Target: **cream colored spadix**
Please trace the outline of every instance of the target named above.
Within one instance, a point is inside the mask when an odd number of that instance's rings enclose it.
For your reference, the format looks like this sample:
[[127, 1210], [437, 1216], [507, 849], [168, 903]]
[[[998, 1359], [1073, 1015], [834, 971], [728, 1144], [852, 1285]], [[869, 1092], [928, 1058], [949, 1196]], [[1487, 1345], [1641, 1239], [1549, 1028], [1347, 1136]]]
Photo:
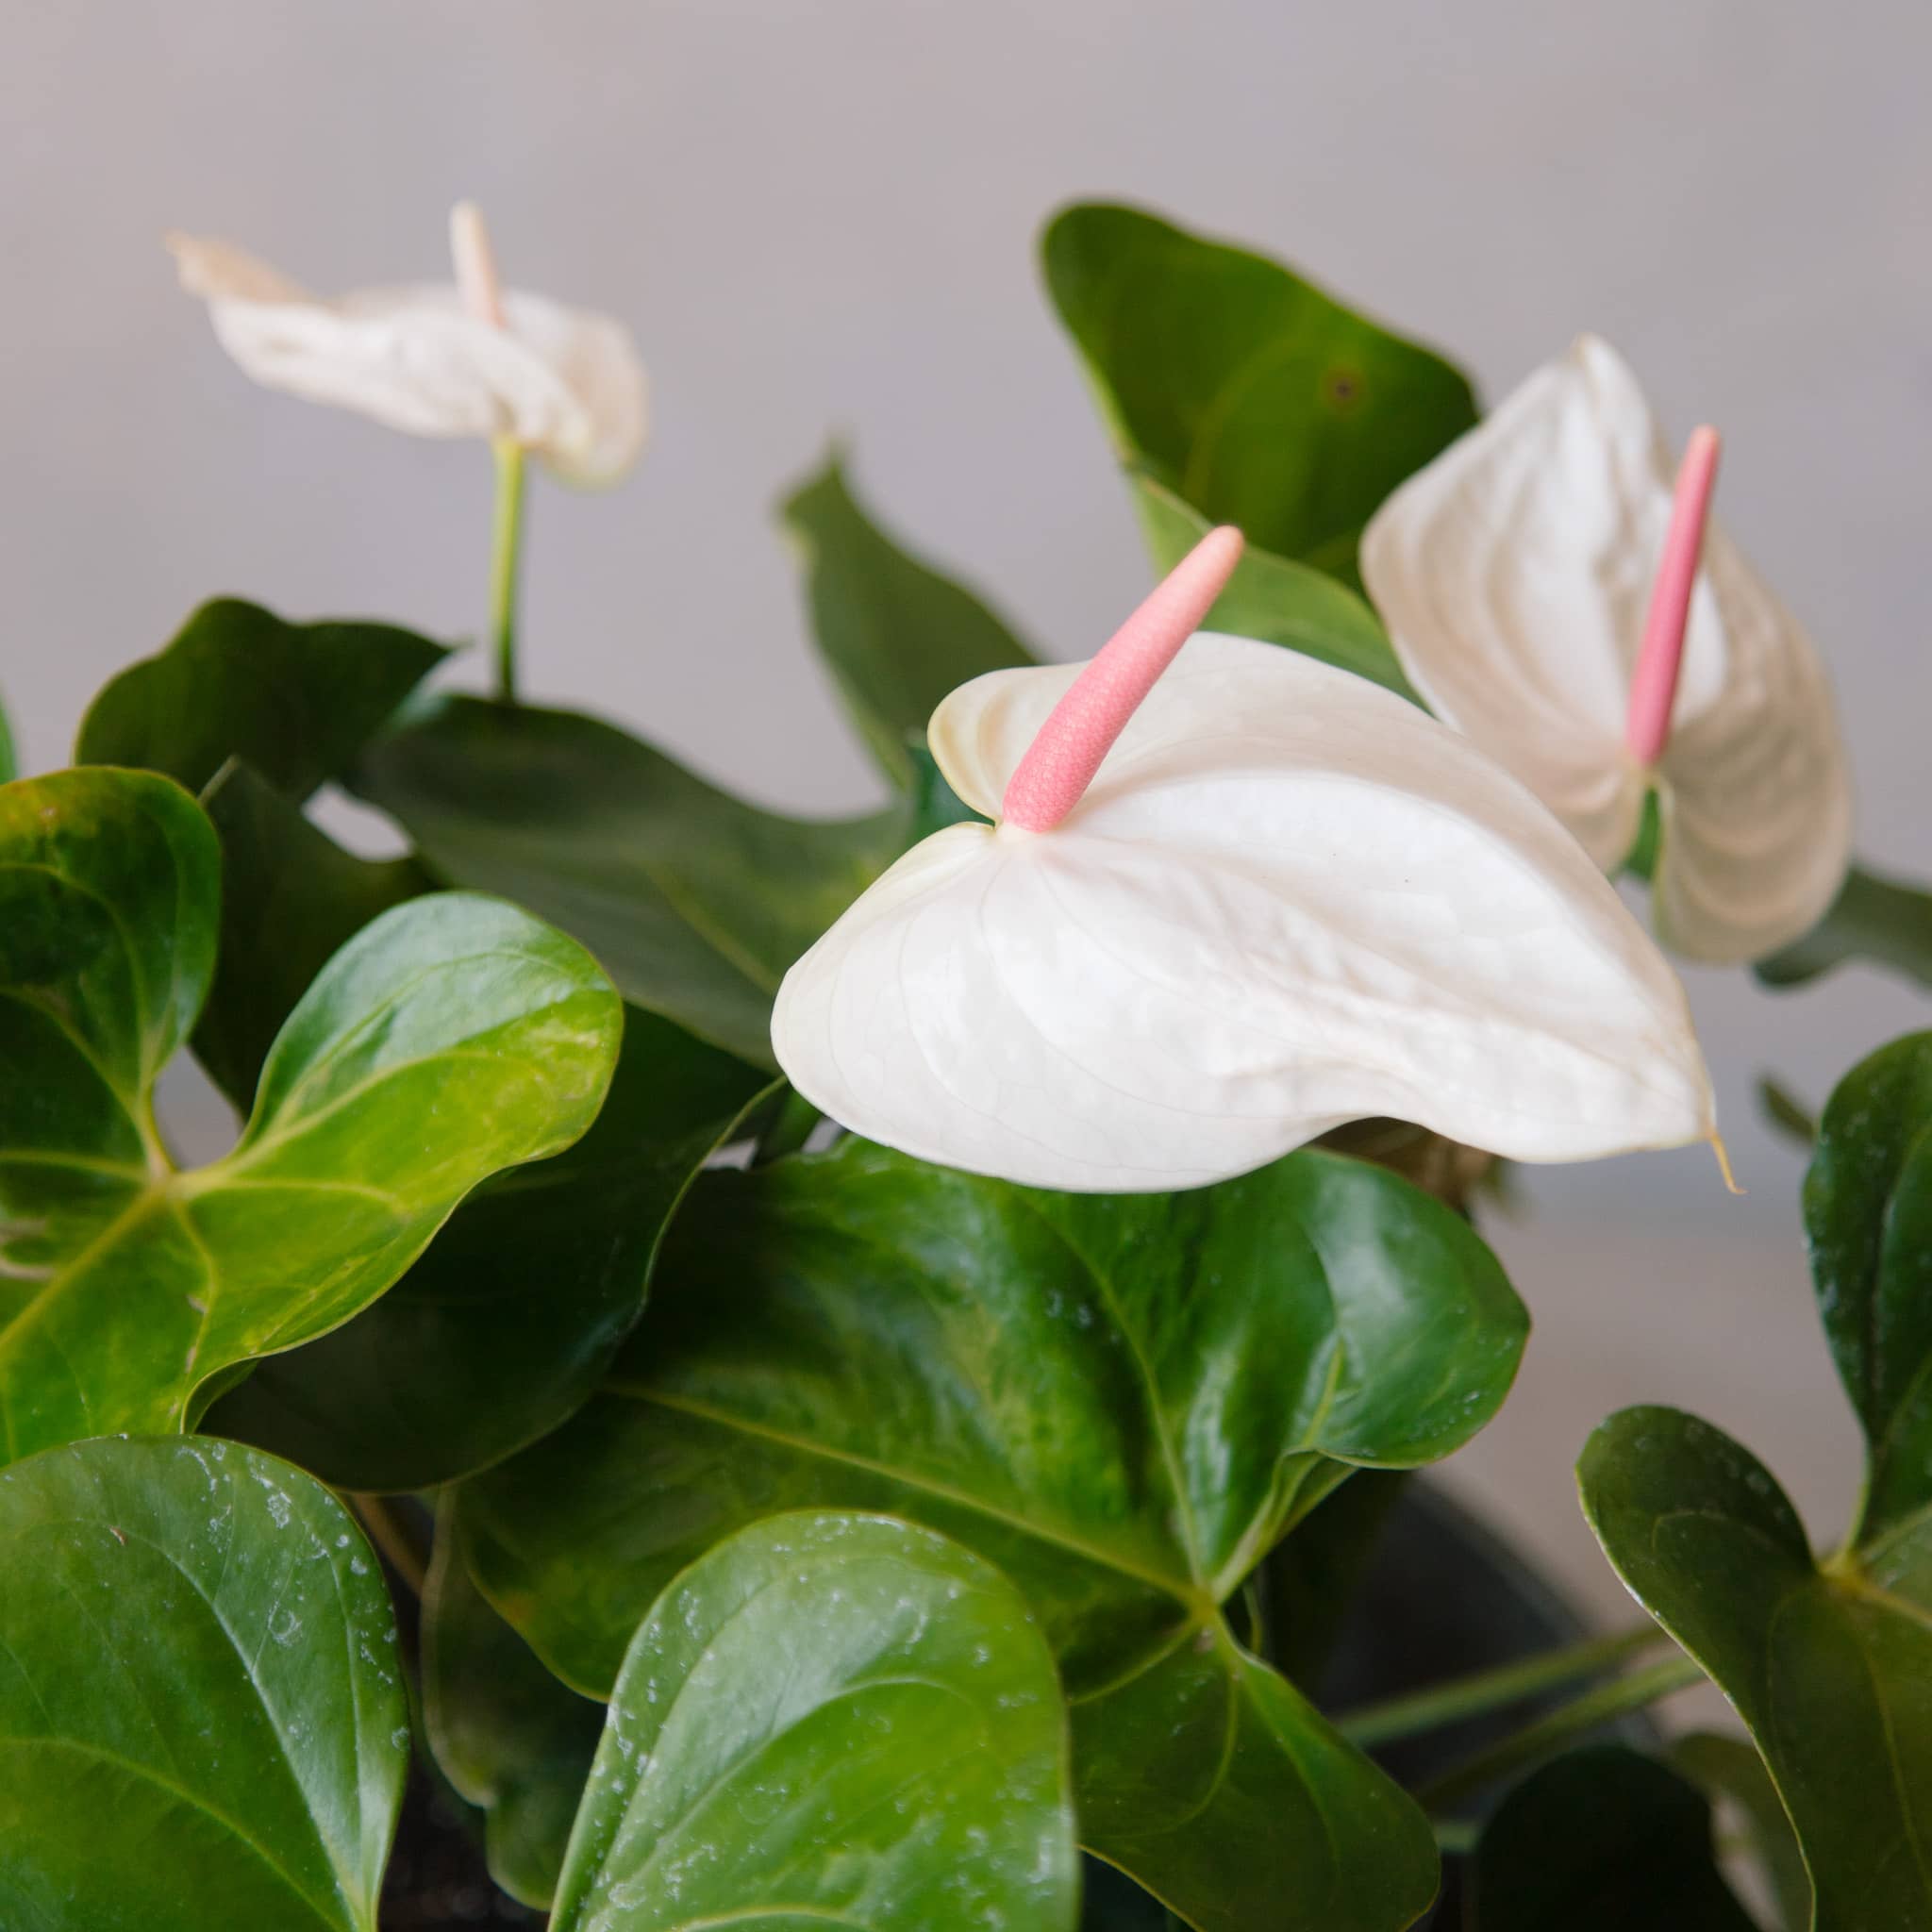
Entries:
[[[1367, 681], [1261, 641], [1187, 631], [1170, 668], [1139, 702], [1078, 800], [1055, 821], [1056, 759], [1026, 757], [1083, 667], [999, 671], [954, 691], [930, 723], [933, 754], [959, 797], [991, 818], [1008, 807], [1049, 826], [956, 824], [913, 848], [791, 969], [779, 992], [772, 1030], [777, 1058], [801, 1092], [849, 1129], [925, 1158], [1024, 1183], [1084, 1191], [1153, 1191], [1208, 1183], [1255, 1168], [1349, 1119], [1388, 1113], [1524, 1161], [1572, 1160], [1712, 1136], [1711, 1089], [1676, 977], [1581, 848], [1531, 795], [1458, 735]], [[1108, 703], [1121, 688], [1103, 652], [1083, 686]]]
[[646, 385], [634, 344], [626, 328], [608, 316], [565, 308], [542, 296], [495, 287], [493, 259], [474, 209], [464, 205], [451, 222], [458, 276], [456, 283], [368, 290], [329, 300], [313, 297], [281, 274], [226, 242], [177, 234], [168, 237], [185, 289], [207, 299], [218, 340], [248, 375], [267, 387], [361, 413], [391, 427], [433, 437], [475, 437], [521, 444], [571, 482], [599, 484], [617, 480], [636, 460], [645, 431]]
[[1586, 336], [1563, 358], [1539, 370], [1483, 423], [1399, 489], [1371, 522], [1361, 548], [1361, 570], [1407, 676], [1436, 712], [1529, 785], [1607, 872], [1622, 865], [1637, 836], [1647, 789], [1657, 788], [1663, 837], [1654, 874], [1654, 914], [1664, 940], [1684, 956], [1718, 964], [1754, 959], [1806, 932], [1832, 902], [1849, 862], [1851, 807], [1846, 763], [1827, 681], [1809, 639], [1719, 526], [1707, 525], [1690, 600], [1674, 700], [1661, 718], [1645, 719], [1638, 657], [1673, 515], [1673, 460], [1632, 372], [1604, 341]]

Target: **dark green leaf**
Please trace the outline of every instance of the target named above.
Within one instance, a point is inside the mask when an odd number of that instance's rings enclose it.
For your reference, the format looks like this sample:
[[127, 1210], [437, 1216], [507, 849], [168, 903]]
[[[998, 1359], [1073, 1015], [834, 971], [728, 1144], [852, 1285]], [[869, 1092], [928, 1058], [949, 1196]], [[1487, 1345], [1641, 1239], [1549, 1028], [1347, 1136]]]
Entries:
[[1932, 1509], [1932, 1033], [1920, 1033], [1882, 1048], [1847, 1074], [1827, 1102], [1804, 1191], [1805, 1218], [1821, 1311], [1839, 1370], [1867, 1439], [1868, 1476], [1859, 1524], [1852, 1534], [1857, 1542]]
[[17, 754], [5, 705], [0, 702], [0, 784], [10, 782], [19, 773]]
[[1932, 987], [1932, 893], [1903, 882], [1888, 879], [1854, 867], [1849, 871], [1836, 901], [1812, 931], [1783, 950], [1757, 962], [1754, 971], [1760, 981], [1774, 988], [1804, 984], [1847, 962], [1863, 960]]
[[590, 1395], [640, 1315], [658, 1241], [689, 1182], [769, 1086], [763, 1075], [651, 1015], [630, 1009], [610, 1092], [592, 1128], [565, 1153], [498, 1174], [467, 1199], [408, 1274], [383, 1297], [333, 1333], [267, 1361], [208, 1412], [204, 1427], [269, 1448], [348, 1490], [381, 1492], [429, 1488], [484, 1468], [558, 1426]]
[[153, 1125], [153, 1084], [199, 1010], [212, 972], [219, 914], [219, 846], [208, 817], [168, 778], [92, 768], [0, 789], [0, 1411], [8, 1458], [87, 1434], [182, 1428], [237, 1366], [325, 1332], [375, 1298], [406, 1270], [464, 1194], [492, 1172], [568, 1146], [596, 1116], [616, 1054], [622, 1008], [593, 961], [571, 941], [502, 903], [452, 892], [389, 911], [330, 960], [275, 1042], [248, 1126], [231, 1155], [195, 1173], [176, 1172]]
[[1760, 1075], [1757, 1085], [1757, 1097], [1760, 1112], [1768, 1124], [1784, 1138], [1807, 1149], [1815, 1143], [1819, 1123], [1810, 1109], [1786, 1086], [1774, 1075]]
[[904, 812], [839, 823], [805, 823], [765, 812], [713, 788], [652, 748], [588, 717], [457, 698], [422, 712], [370, 748], [356, 788], [407, 827], [426, 863], [453, 884], [501, 893], [575, 936], [598, 957], [627, 998], [756, 1065], [774, 1067], [768, 1029], [772, 999], [787, 969], [904, 846]]
[[[1371, 679], [1418, 705], [1422, 702], [1404, 675], [1387, 636], [1368, 603], [1344, 584], [1307, 564], [1291, 560], [1251, 542], [1202, 627], [1274, 642]], [[1212, 521], [1147, 475], [1130, 471], [1129, 477], [1150, 552], [1158, 570], [1170, 570], [1212, 525]]]
[[199, 1932], [221, 1926], [292, 1932], [374, 1932], [381, 1876], [401, 1798], [409, 1734], [391, 1614], [375, 1559], [340, 1504], [296, 1470], [217, 1441], [107, 1440], [50, 1450], [0, 1474], [0, 1921], [13, 1932]]
[[446, 654], [446, 648], [394, 626], [365, 623], [289, 624], [261, 608], [231, 598], [202, 605], [165, 650], [121, 672], [96, 697], [81, 726], [75, 761], [158, 771], [198, 792], [231, 756], [244, 759], [270, 783], [298, 801], [347, 768], [362, 746]]
[[1716, 1804], [1733, 1808], [1776, 1908], [1778, 1932], [1809, 1932], [1813, 1918], [1810, 1881], [1789, 1818], [1758, 1751], [1746, 1740], [1734, 1736], [1702, 1731], [1675, 1739], [1670, 1748], [1671, 1761]]
[[201, 801], [221, 838], [223, 877], [220, 954], [211, 991], [192, 1042], [197, 1058], [238, 1111], [246, 1113], [273, 1041], [312, 980], [338, 948], [391, 907], [432, 889], [433, 883], [410, 859], [371, 863], [349, 855], [308, 821], [298, 808], [247, 766], [233, 760], [219, 772]]
[[[1310, 1152], [1224, 1186], [1173, 1196], [1064, 1196], [1015, 1189], [852, 1143], [751, 1174], [706, 1175], [672, 1228], [648, 1320], [598, 1396], [563, 1431], [461, 1490], [458, 1524], [476, 1579], [554, 1667], [586, 1690], [607, 1690], [638, 1612], [687, 1561], [771, 1510], [801, 1507], [888, 1508], [960, 1538], [1016, 1580], [1043, 1620], [1076, 1703], [1077, 1775], [1091, 1846], [1209, 1928], [1400, 1924], [1424, 1907], [1434, 1885], [1433, 1853], [1422, 1817], [1225, 1630], [1220, 1610], [1274, 1540], [1355, 1464], [1411, 1464], [1447, 1453], [1479, 1428], [1507, 1390], [1527, 1324], [1492, 1257], [1459, 1218], [1390, 1174]], [[1215, 1721], [1232, 1757], [1172, 1748], [1176, 1727], [1198, 1742]], [[1184, 1842], [1149, 1821], [1186, 1808], [1194, 1820]]]
[[857, 728], [890, 780], [903, 791], [911, 783], [908, 741], [923, 745], [930, 714], [956, 687], [986, 672], [1037, 662], [1035, 656], [973, 592], [910, 556], [872, 519], [851, 491], [836, 451], [821, 471], [796, 491], [782, 506], [786, 525], [805, 554], [813, 632]]
[[1631, 1408], [1612, 1417], [1592, 1435], [1577, 1469], [1585, 1511], [1612, 1563], [1635, 1595], [1719, 1684], [1752, 1731], [1795, 1827], [1815, 1890], [1818, 1932], [1926, 1932], [1932, 1921], [1932, 1520], [1924, 1517], [1872, 1545], [1816, 1565], [1796, 1511], [1766, 1470], [1720, 1430], [1669, 1408]]
[[1211, 521], [1234, 523], [1265, 550], [1349, 577], [1361, 528], [1388, 493], [1476, 422], [1475, 403], [1465, 376], [1429, 351], [1383, 330], [1274, 262], [1191, 234], [1137, 208], [1091, 204], [1069, 208], [1048, 225], [1042, 246], [1048, 290], [1087, 364], [1124, 462], [1145, 472]]
[[422, 1603], [422, 1689], [424, 1729], [439, 1766], [460, 1796], [485, 1812], [489, 1869], [499, 1886], [525, 1904], [547, 1909], [554, 1896], [570, 1832], [604, 1725], [604, 1708], [560, 1684], [477, 1591], [452, 1546], [446, 1524], [440, 1524], [436, 1550]]
[[559, 1890], [554, 1932], [691, 1932], [732, 1923], [791, 1932], [829, 1924], [862, 1932], [974, 1926], [1071, 1932], [1079, 1906], [1064, 1713], [1051, 1657], [1022, 1599], [991, 1567], [931, 1531], [886, 1518], [799, 1513], [758, 1524], [722, 1543], [670, 1585], [638, 1630], [625, 1658]]
[[1756, 1932], [1753, 1924], [1716, 1866], [1709, 1805], [1697, 1790], [1664, 1764], [1617, 1744], [1577, 1750], [1544, 1766], [1509, 1793], [1488, 1823], [1473, 1864], [1467, 1932]]

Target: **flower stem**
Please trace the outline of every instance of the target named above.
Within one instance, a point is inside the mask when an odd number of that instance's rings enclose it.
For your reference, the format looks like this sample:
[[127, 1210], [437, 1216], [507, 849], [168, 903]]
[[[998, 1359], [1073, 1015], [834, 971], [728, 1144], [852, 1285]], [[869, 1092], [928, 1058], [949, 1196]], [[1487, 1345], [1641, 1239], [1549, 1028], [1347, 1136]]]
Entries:
[[426, 1578], [427, 1563], [416, 1541], [399, 1517], [389, 1498], [374, 1494], [353, 1493], [345, 1498], [377, 1550], [418, 1598], [422, 1596]]
[[508, 706], [517, 703], [517, 614], [525, 459], [522, 444], [504, 437], [493, 443], [497, 475], [491, 568], [491, 616], [499, 701]]
[[1552, 1650], [1340, 1715], [1337, 1725], [1354, 1743], [1364, 1748], [1427, 1731], [1524, 1700], [1548, 1689], [1609, 1670], [1633, 1656], [1666, 1641], [1666, 1634], [1655, 1622], [1626, 1631]]
[[1468, 1758], [1413, 1792], [1418, 1803], [1431, 1812], [1444, 1811], [1512, 1773], [1543, 1758], [1558, 1747], [1615, 1719], [1641, 1710], [1660, 1698], [1705, 1680], [1703, 1670], [1689, 1657], [1678, 1655], [1592, 1690], [1498, 1743]]

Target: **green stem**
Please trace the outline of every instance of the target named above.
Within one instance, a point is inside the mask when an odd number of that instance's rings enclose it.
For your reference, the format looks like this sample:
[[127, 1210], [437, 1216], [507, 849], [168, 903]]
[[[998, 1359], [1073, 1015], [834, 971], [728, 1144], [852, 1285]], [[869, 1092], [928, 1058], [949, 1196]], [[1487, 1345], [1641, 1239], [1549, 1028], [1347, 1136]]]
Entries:
[[426, 1581], [427, 1559], [386, 1496], [356, 1492], [345, 1497], [375, 1547], [420, 1600]]
[[1335, 1722], [1343, 1734], [1361, 1748], [1440, 1728], [1468, 1717], [1517, 1703], [1549, 1689], [1609, 1670], [1632, 1657], [1667, 1641], [1666, 1633], [1653, 1622], [1628, 1631], [1549, 1651], [1342, 1714]]
[[757, 1141], [752, 1164], [758, 1167], [801, 1150], [823, 1117], [820, 1111], [794, 1090], [787, 1090]]
[[1705, 1680], [1703, 1671], [1691, 1658], [1679, 1655], [1593, 1690], [1485, 1751], [1479, 1752], [1414, 1792], [1417, 1802], [1432, 1812], [1446, 1810], [1512, 1773], [1544, 1757], [1558, 1747], [1611, 1721], [1641, 1709], [1664, 1696]]
[[491, 617], [496, 664], [498, 700], [509, 706], [517, 703], [517, 612], [525, 464], [524, 446], [508, 439], [500, 439], [493, 444], [497, 479], [493, 524], [491, 575]]

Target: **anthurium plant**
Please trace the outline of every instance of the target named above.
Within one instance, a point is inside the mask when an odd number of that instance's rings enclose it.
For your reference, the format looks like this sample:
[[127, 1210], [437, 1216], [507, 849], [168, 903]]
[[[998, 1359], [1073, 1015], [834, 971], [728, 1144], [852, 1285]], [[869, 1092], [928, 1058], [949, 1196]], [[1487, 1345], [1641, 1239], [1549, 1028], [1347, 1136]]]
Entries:
[[[378, 622], [302, 622], [217, 599], [99, 693], [67, 771], [22, 774], [0, 720], [0, 1924], [8, 1932], [363, 1932], [545, 1919], [556, 1932], [1509, 1932], [1594, 1926], [1895, 1932], [1932, 1928], [1932, 1032], [1873, 1046], [1818, 1121], [1803, 1204], [1826, 1345], [1869, 1446], [1866, 1487], [1821, 1544], [1747, 1447], [1674, 1409], [1612, 1415], [1581, 1450], [1581, 1506], [1641, 1620], [1419, 1675], [1367, 1587], [1412, 1473], [1464, 1445], [1507, 1400], [1530, 1315], [1479, 1232], [1498, 1165], [1707, 1145], [1713, 1223], [1727, 1210], [1721, 1124], [1673, 956], [1795, 987], [1852, 957], [1932, 983], [1932, 899], [1852, 865], [1851, 788], [1820, 648], [1709, 516], [1718, 442], [1700, 428], [1678, 461], [1624, 362], [1588, 337], [1487, 415], [1457, 370], [1273, 262], [1123, 207], [1074, 207], [1045, 230], [1044, 275], [1148, 537], [1156, 585], [1121, 587], [1122, 628], [1049, 662], [974, 592], [902, 548], [833, 458], [784, 503], [813, 635], [889, 797], [861, 819], [805, 823], [740, 800], [613, 722], [527, 704], [544, 646], [516, 623], [526, 459], [575, 483], [619, 481], [643, 439], [645, 378], [623, 325], [503, 287], [479, 214], [458, 208], [450, 283], [321, 300], [231, 245], [175, 237], [182, 277], [249, 375], [409, 432], [488, 441], [499, 470], [488, 695], [464, 695], [455, 649]], [[162, 1072], [187, 1054], [235, 1108], [232, 1149], [184, 1166], [155, 1107]], [[1641, 1713], [1708, 1677], [1740, 1726], [1665, 1743]], [[391, 857], [344, 850], [315, 808], [332, 786], [388, 817]], [[1448, 1573], [1427, 1578], [1408, 1635], [1455, 1610]], [[1371, 1660], [1370, 1691], [1337, 1692], [1341, 1655]]]

